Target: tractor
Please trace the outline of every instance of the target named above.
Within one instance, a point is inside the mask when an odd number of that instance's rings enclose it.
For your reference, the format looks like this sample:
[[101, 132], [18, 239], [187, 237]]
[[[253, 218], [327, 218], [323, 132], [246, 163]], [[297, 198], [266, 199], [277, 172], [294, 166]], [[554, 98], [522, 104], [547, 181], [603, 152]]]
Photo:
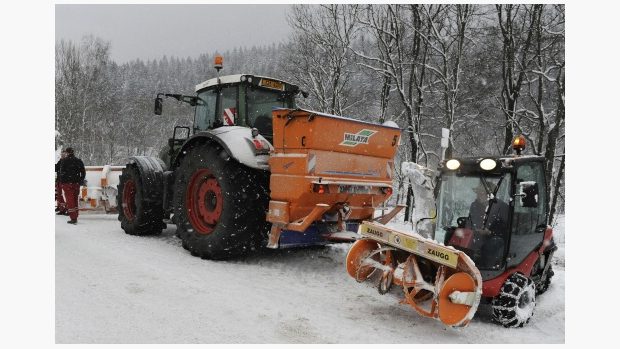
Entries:
[[160, 234], [167, 223], [173, 223], [184, 248], [193, 255], [206, 259], [223, 259], [237, 256], [262, 247], [281, 248], [327, 244], [339, 241], [354, 241], [359, 223], [363, 220], [387, 221], [403, 207], [397, 207], [382, 217], [374, 217], [375, 209], [392, 195], [393, 158], [399, 145], [401, 131], [395, 123], [377, 124], [297, 108], [295, 99], [300, 94], [307, 96], [298, 86], [281, 80], [252, 74], [218, 76], [222, 65], [222, 56], [216, 56], [217, 76], [195, 86], [196, 95], [158, 93], [155, 99], [154, 115], [162, 115], [164, 98], [173, 98], [194, 108], [193, 127], [175, 126], [172, 137], [159, 157], [134, 156], [130, 158], [120, 177], [117, 197], [120, 225], [127, 234], [138, 235]]
[[438, 319], [447, 325], [458, 327], [469, 324], [481, 301], [490, 303], [494, 320], [506, 327], [521, 327], [529, 321], [533, 314], [537, 296], [547, 291], [554, 273], [551, 262], [556, 247], [551, 227], [547, 225], [548, 204], [544, 157], [521, 155], [525, 145], [525, 138], [517, 135], [513, 142], [516, 155], [445, 159], [439, 164], [438, 173], [434, 238], [426, 238], [414, 231], [400, 231], [370, 222], [364, 222], [359, 229], [364, 238], [354, 243], [348, 253], [346, 263], [347, 273], [358, 281], [375, 281], [380, 293], [386, 293], [393, 284], [401, 286], [405, 296], [403, 302], [410, 305], [421, 315]]

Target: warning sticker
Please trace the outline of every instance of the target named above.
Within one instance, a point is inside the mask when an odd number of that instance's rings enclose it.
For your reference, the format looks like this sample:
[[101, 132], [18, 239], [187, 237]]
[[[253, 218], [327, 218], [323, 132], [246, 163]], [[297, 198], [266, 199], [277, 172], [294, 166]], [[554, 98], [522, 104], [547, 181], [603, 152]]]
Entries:
[[224, 125], [230, 126], [235, 125], [236, 108], [225, 108], [223, 114], [223, 121]]

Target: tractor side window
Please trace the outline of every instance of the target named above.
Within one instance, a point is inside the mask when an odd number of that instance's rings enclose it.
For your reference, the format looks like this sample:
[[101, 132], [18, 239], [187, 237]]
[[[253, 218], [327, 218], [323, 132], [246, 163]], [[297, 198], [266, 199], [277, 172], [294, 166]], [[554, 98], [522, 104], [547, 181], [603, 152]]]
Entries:
[[223, 125], [226, 126], [230, 126], [235, 125], [239, 123], [238, 117], [237, 104], [238, 96], [237, 92], [238, 88], [237, 86], [232, 86], [220, 89], [220, 97], [219, 116]]
[[213, 90], [207, 90], [209, 91], [204, 91], [198, 94], [198, 99], [196, 108], [195, 113], [195, 129], [200, 130], [206, 130], [214, 127], [216, 103], [217, 97], [217, 93]]

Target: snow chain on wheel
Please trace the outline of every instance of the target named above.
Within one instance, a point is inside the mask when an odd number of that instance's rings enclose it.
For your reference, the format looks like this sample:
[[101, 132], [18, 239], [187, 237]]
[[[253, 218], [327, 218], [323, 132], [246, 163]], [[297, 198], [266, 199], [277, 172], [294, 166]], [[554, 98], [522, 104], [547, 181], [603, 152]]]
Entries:
[[223, 149], [212, 144], [202, 144], [188, 150], [176, 171], [175, 178], [173, 204], [178, 234], [182, 241], [182, 246], [193, 255], [206, 259], [220, 259], [232, 257], [248, 252], [263, 243], [269, 228], [266, 218], [269, 200], [268, 183], [269, 176], [267, 172], [248, 168], [230, 157]]
[[[161, 199], [144, 197], [146, 192], [152, 192], [146, 190], [141, 176], [146, 175], [154, 177], [154, 173], [145, 174], [140, 172], [138, 165], [129, 163], [122, 171], [119, 181], [117, 197], [118, 219], [121, 223], [121, 227], [128, 235], [156, 235], [162, 232], [163, 225], [162, 221], [163, 215], [163, 210]], [[141, 159], [148, 163], [153, 162], [154, 169], [161, 164], [156, 163], [151, 159]]]
[[503, 285], [498, 295], [492, 299], [493, 319], [506, 327], [522, 327], [528, 323], [534, 312], [536, 291], [533, 281], [521, 274], [513, 274]]

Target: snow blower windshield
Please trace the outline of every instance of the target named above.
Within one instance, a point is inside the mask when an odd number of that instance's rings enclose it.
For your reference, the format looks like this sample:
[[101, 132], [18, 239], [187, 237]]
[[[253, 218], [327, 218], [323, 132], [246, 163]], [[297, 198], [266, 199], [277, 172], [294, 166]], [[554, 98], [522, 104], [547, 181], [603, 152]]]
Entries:
[[445, 173], [442, 177], [441, 187], [438, 202], [438, 219], [435, 240], [450, 245], [467, 253], [480, 268], [493, 269], [501, 267], [508, 228], [509, 218], [510, 186], [510, 173], [496, 176], [483, 176], [479, 174], [465, 175], [457, 175], [453, 173]]

